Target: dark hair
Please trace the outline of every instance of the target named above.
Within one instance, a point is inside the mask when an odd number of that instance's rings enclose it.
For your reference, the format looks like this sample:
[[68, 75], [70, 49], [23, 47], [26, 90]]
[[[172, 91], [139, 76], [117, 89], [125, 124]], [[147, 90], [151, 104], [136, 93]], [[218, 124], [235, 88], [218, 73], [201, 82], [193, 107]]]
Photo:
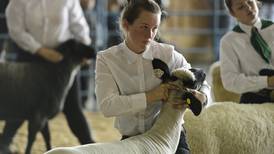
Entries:
[[120, 26], [121, 32], [125, 34], [125, 32], [123, 26], [123, 20], [126, 20], [129, 24], [133, 24], [135, 20], [139, 17], [140, 13], [144, 10], [149, 12], [157, 14], [157, 13], [161, 13], [161, 9], [157, 3], [153, 0], [127, 0], [128, 2], [124, 7], [121, 13], [120, 20], [119, 22]]
[[232, 9], [232, 1], [230, 0], [223, 0], [225, 1], [225, 5], [227, 9], [231, 12], [233, 12]]
[[[225, 1], [225, 5], [228, 10], [232, 13], [233, 13], [232, 6], [232, 0], [223, 0]], [[261, 6], [261, 2], [257, 0], [254, 0], [257, 2], [257, 6], [260, 7]]]
[[153, 0], [128, 0], [128, 2], [126, 6], [124, 8], [121, 14], [121, 20], [125, 20], [128, 21], [129, 24], [133, 24], [134, 20], [138, 18], [141, 11], [144, 10], [153, 13], [161, 13], [161, 10], [158, 4]]

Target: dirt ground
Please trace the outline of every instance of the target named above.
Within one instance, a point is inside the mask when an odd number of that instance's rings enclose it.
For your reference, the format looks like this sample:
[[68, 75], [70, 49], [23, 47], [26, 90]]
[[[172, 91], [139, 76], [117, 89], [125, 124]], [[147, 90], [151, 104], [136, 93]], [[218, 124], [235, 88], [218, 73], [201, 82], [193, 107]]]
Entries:
[[[87, 118], [90, 125], [90, 128], [93, 136], [97, 143], [98, 142], [106, 142], [110, 141], [119, 140], [120, 136], [118, 132], [113, 126], [114, 119], [112, 118], [106, 118], [99, 112], [85, 112]], [[49, 126], [50, 124], [51, 142], [53, 147], [66, 146], [72, 146], [79, 145], [79, 144], [77, 140], [73, 135], [68, 126], [63, 114], [59, 114], [59, 115], [50, 121]], [[16, 154], [23, 154], [24, 152], [27, 141], [27, 123], [25, 122], [23, 126], [19, 129], [17, 133], [13, 143], [11, 147], [12, 151]], [[45, 144], [40, 133], [37, 134], [36, 140], [32, 148], [32, 154], [40, 154], [45, 152], [46, 151]], [[2, 127], [3, 129], [4, 122], [0, 121], [0, 132], [2, 132]]]

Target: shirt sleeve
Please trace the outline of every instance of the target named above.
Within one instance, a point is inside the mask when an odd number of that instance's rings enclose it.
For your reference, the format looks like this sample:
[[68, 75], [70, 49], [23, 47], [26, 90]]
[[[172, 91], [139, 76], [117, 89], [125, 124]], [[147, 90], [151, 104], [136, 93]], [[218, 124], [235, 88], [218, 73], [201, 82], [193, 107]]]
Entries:
[[119, 91], [119, 89], [110, 71], [107, 66], [103, 57], [101, 54], [97, 54], [96, 67], [95, 85], [96, 84], [95, 90], [100, 109], [102, 112], [106, 117], [119, 116], [128, 114], [132, 114], [145, 110], [147, 106], [145, 93], [141, 93], [128, 95], [121, 95]]
[[10, 37], [23, 49], [30, 52], [31, 53], [35, 53], [40, 47], [41, 49], [41, 44], [33, 38], [31, 34], [27, 32], [27, 30], [24, 23], [25, 22], [24, 19], [25, 14], [24, 7], [26, 5], [24, 1], [20, 0], [11, 0], [8, 6], [7, 5], [6, 13], [7, 27], [8, 25], [9, 33]]
[[91, 39], [89, 35], [90, 33], [89, 27], [85, 18], [82, 8], [81, 8], [79, 0], [71, 0], [72, 4], [70, 10], [70, 14], [69, 19], [70, 29], [74, 36], [76, 40], [77, 40], [85, 44], [86, 45], [90, 45], [91, 43]]
[[237, 54], [230, 42], [225, 38], [224, 37], [221, 41], [220, 48], [220, 62], [221, 78], [225, 89], [240, 94], [251, 91], [257, 91], [259, 90], [267, 87], [267, 77], [265, 76], [254, 75], [250, 76], [246, 75], [241, 71], [240, 62], [242, 60], [247, 60], [245, 59], [241, 59], [241, 57], [237, 56]]

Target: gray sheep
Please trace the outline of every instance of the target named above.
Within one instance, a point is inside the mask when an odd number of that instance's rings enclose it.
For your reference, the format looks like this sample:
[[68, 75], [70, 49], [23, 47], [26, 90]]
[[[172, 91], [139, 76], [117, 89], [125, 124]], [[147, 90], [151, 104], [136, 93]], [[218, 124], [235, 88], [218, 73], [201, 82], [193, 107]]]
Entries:
[[94, 58], [94, 49], [72, 40], [70, 40], [58, 46], [57, 50], [63, 54], [64, 58], [61, 62], [55, 64], [44, 61], [35, 63], [1, 63], [0, 66], [0, 120], [28, 120], [29, 124], [28, 127], [28, 141], [25, 153], [30, 153], [33, 142], [38, 131], [41, 131], [46, 143], [47, 149], [51, 149], [50, 138], [48, 127], [48, 120], [52, 118], [63, 109], [65, 99], [68, 92], [84, 58], [87, 59]]

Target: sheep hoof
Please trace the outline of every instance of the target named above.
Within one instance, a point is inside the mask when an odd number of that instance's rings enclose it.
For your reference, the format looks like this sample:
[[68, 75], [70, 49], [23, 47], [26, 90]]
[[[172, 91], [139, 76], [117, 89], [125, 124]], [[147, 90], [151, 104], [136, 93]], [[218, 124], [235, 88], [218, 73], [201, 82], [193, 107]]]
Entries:
[[191, 93], [189, 92], [185, 92], [187, 93], [183, 94], [182, 99], [185, 100], [186, 100], [186, 102], [188, 105], [191, 111], [192, 111], [195, 116], [197, 116], [201, 113], [202, 109], [202, 103]]

